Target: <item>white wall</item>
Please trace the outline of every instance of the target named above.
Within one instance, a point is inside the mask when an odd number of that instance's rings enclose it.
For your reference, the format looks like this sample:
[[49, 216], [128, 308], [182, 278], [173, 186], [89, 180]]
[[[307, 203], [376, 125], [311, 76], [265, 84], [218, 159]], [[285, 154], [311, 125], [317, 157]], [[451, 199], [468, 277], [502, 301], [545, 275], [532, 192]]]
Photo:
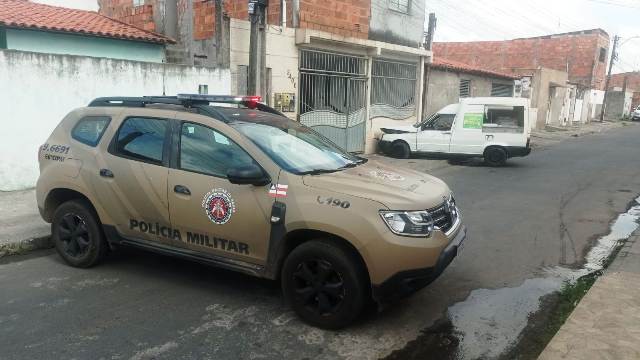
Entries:
[[102, 96], [126, 96], [163, 95], [163, 87], [167, 96], [179, 93], [197, 93], [199, 84], [208, 84], [209, 94], [228, 94], [230, 90], [230, 75], [228, 70], [213, 69], [109, 59], [3, 50], [0, 54], [0, 120], [2, 124], [0, 135], [0, 190], [5, 191], [33, 187], [38, 175], [37, 150], [61, 119], [74, 108], [85, 106], [94, 98]]
[[[297, 98], [298, 74], [298, 49], [295, 42], [295, 29], [291, 28], [282, 28], [278, 26], [269, 25], [267, 28], [266, 47], [266, 67], [271, 68], [272, 80], [272, 93], [295, 93]], [[231, 19], [230, 26], [230, 62], [232, 81], [232, 92], [237, 93], [238, 64], [248, 66], [249, 62], [250, 26], [250, 22], [236, 19]], [[295, 117], [295, 113], [290, 115]], [[270, 103], [273, 104], [273, 98]]]

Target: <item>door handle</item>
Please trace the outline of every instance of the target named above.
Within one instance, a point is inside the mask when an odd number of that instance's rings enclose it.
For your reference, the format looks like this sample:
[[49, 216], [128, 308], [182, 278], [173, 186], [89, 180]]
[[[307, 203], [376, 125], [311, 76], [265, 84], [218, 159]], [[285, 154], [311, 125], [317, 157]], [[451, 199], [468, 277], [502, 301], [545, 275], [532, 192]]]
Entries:
[[175, 185], [174, 188], [174, 192], [177, 193], [185, 195], [191, 195], [191, 194], [190, 190], [186, 187], [182, 185]]
[[100, 169], [99, 173], [101, 177], [111, 178], [115, 177], [114, 176], [113, 172], [108, 169]]
[[451, 132], [444, 132], [441, 134], [450, 135], [453, 133]]

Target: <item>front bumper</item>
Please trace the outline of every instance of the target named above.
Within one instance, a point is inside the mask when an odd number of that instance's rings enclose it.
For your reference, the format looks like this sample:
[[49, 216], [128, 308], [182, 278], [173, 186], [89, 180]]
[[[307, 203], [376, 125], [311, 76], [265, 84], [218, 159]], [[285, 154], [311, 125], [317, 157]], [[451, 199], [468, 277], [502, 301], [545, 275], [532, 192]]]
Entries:
[[441, 253], [435, 265], [431, 267], [403, 271], [395, 274], [381, 284], [373, 286], [372, 293], [375, 300], [382, 303], [392, 300], [408, 296], [425, 287], [438, 278], [452, 261], [458, 253], [458, 250], [462, 245], [466, 238], [466, 228], [463, 224], [454, 238]]

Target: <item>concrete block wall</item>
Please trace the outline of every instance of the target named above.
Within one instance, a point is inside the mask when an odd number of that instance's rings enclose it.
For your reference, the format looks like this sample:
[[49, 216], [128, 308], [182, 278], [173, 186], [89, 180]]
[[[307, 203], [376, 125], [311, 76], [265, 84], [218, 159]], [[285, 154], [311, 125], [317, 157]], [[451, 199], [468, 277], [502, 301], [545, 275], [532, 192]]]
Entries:
[[607, 57], [600, 61], [600, 48], [609, 49], [609, 35], [602, 30], [596, 29], [581, 32], [553, 35], [543, 37], [496, 41], [468, 42], [434, 43], [433, 49], [435, 56], [458, 61], [472, 65], [498, 71], [508, 71], [519, 68], [533, 68], [544, 67], [562, 71], [568, 71], [569, 80], [588, 88], [603, 89], [607, 62]]
[[100, 8], [100, 13], [112, 18], [138, 27], [150, 31], [155, 31], [156, 27], [153, 19], [154, 3], [150, 3], [136, 7], [133, 6], [133, 0], [98, 0]]
[[300, 3], [300, 28], [312, 29], [354, 38], [368, 39], [369, 33], [369, 20], [371, 13], [371, 0], [302, 0]]
[[[207, 85], [210, 94], [230, 94], [230, 74], [228, 69], [217, 69], [79, 56], [59, 55], [8, 50], [0, 50], [0, 94], [0, 119], [6, 119], [0, 138], [0, 152], [6, 155], [0, 163], [0, 191], [8, 191], [33, 187], [38, 176], [37, 152], [40, 145], [44, 143], [54, 128], [65, 115], [75, 108], [85, 106], [94, 98], [104, 96], [135, 96], [186, 93], [197, 93], [199, 85]], [[37, 106], [33, 105], [37, 98]]]
[[640, 91], [640, 71], [635, 71], [633, 72], [621, 73], [617, 74], [613, 74], [610, 81], [610, 88], [617, 87], [622, 88], [624, 84], [624, 78], [627, 77], [627, 88], [636, 91]]

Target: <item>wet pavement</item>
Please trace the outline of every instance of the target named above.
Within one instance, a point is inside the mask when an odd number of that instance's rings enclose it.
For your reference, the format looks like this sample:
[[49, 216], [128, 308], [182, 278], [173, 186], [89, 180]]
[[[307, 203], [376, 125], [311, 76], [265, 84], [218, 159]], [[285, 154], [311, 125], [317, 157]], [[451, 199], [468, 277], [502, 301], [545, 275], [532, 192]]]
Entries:
[[[40, 252], [38, 256], [5, 258], [0, 260], [0, 358], [14, 359], [89, 358], [119, 359], [176, 358], [259, 359], [301, 358], [318, 359], [374, 359], [388, 356], [398, 359], [423, 359], [427, 355], [442, 354], [437, 358], [498, 358], [514, 346], [520, 332], [527, 328], [530, 315], [546, 311], [540, 300], [559, 287], [566, 278], [597, 262], [591, 261], [589, 250], [610, 232], [612, 221], [626, 211], [640, 192], [640, 126], [628, 126], [551, 145], [525, 158], [512, 160], [504, 168], [488, 168], [476, 163], [431, 169], [432, 173], [446, 181], [455, 192], [470, 234], [463, 252], [436, 282], [414, 296], [367, 317], [349, 329], [333, 332], [311, 328], [298, 321], [283, 303], [277, 284], [226, 271], [136, 251], [124, 251], [111, 255], [103, 265], [87, 270], [69, 269], [51, 252]], [[419, 158], [393, 162], [420, 170], [427, 163]], [[406, 345], [416, 339], [421, 344], [432, 344], [436, 347]]]

